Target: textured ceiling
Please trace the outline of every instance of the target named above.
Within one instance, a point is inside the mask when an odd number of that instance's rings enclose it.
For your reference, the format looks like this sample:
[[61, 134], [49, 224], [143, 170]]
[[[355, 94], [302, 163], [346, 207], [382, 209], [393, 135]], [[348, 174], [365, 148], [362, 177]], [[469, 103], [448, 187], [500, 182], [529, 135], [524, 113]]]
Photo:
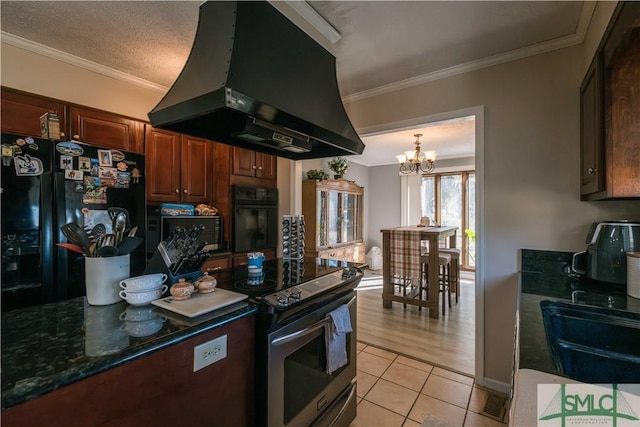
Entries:
[[[407, 80], [517, 52], [526, 51], [532, 47], [576, 36], [581, 23], [590, 18], [583, 11], [584, 1], [471, 1], [309, 1], [310, 5], [341, 34], [342, 38], [329, 48], [336, 56], [339, 86], [342, 96], [352, 96]], [[0, 1], [0, 26], [2, 31], [168, 88], [181, 70], [188, 56], [197, 26], [199, 1]], [[431, 125], [391, 135], [366, 138], [367, 150], [358, 161], [368, 165], [389, 163], [394, 160], [388, 153], [411, 149], [414, 133], [425, 133], [425, 145], [448, 138], [438, 149], [440, 158], [447, 158], [473, 155], [473, 122], [466, 120], [456, 124], [449, 123], [441, 127]]]

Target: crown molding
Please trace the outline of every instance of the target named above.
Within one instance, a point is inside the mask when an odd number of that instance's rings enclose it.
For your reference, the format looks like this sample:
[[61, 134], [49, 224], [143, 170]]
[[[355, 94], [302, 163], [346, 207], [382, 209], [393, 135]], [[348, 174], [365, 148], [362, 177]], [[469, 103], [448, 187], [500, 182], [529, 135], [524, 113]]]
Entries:
[[164, 94], [168, 91], [167, 87], [131, 75], [79, 57], [64, 52], [23, 38], [0, 30], [0, 38], [1, 42], [44, 56], [81, 68], [107, 76], [145, 89]]
[[287, 3], [311, 25], [325, 37], [330, 43], [334, 44], [342, 38], [341, 34], [319, 14], [305, 1], [287, 1]]
[[425, 74], [345, 96], [341, 98], [343, 102], [353, 102], [400, 90], [424, 84], [430, 82], [505, 63], [524, 58], [579, 44], [583, 42], [597, 2], [585, 1], [583, 5], [580, 18], [574, 34], [524, 48], [511, 51], [467, 63]]

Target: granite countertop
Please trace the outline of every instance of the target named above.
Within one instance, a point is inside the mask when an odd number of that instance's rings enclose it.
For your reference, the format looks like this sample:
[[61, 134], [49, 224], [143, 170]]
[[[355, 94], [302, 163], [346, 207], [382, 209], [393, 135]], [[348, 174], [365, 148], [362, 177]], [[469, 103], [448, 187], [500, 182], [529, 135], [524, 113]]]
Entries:
[[[257, 311], [257, 306], [249, 302], [240, 302], [213, 312], [191, 319], [165, 311], [154, 306], [132, 307], [125, 302], [104, 306], [90, 306], [84, 297], [2, 313], [1, 360], [1, 409], [3, 410], [104, 371], [204, 332], [253, 314]], [[144, 325], [128, 320], [135, 316], [147, 318]]]
[[557, 375], [564, 376], [553, 364], [549, 356], [540, 303], [544, 300], [571, 302], [574, 290], [586, 290], [586, 293], [579, 295], [578, 303], [604, 308], [629, 312], [640, 313], [640, 300], [626, 295], [626, 286], [593, 281], [583, 277], [577, 277], [569, 273], [567, 262], [570, 262], [571, 253], [523, 250], [522, 262], [523, 270], [520, 274], [520, 291], [518, 307], [519, 317], [519, 352], [517, 369], [531, 369]]

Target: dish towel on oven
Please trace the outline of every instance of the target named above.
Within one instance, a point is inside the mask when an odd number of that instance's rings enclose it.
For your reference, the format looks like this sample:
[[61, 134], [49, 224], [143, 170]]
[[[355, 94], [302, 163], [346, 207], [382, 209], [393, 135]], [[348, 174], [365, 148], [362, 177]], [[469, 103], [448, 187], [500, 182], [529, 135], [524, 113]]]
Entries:
[[349, 309], [345, 303], [331, 312], [327, 314], [328, 324], [326, 337], [327, 367], [327, 373], [330, 374], [348, 363], [348, 358], [346, 348], [346, 334], [352, 332]]

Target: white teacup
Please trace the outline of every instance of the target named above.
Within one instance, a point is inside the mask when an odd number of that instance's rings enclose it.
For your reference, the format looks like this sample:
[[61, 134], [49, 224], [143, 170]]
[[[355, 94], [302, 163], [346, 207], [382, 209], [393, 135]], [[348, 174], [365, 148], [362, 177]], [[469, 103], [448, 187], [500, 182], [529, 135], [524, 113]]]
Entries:
[[121, 298], [126, 300], [129, 304], [134, 305], [143, 305], [148, 304], [155, 300], [159, 299], [164, 292], [168, 289], [168, 285], [164, 285], [158, 288], [146, 291], [139, 292], [135, 292], [124, 290], [120, 291], [119, 294]]
[[120, 281], [120, 287], [125, 290], [129, 292], [139, 292], [151, 290], [158, 288], [167, 281], [167, 275], [162, 273], [154, 273], [145, 275], [133, 277]]

